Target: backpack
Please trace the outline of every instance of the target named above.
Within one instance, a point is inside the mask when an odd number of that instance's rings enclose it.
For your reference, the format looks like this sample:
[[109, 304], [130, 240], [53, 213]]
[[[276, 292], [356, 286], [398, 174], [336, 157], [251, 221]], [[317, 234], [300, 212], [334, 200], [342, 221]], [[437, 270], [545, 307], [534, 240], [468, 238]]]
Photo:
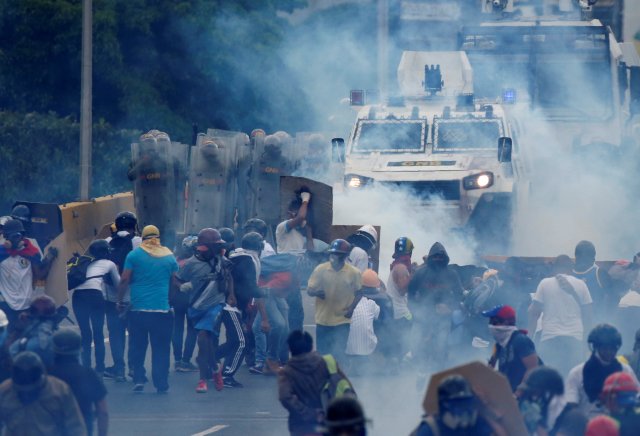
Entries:
[[66, 265], [68, 288], [69, 290], [74, 289], [88, 280], [94, 278], [103, 277], [101, 276], [95, 276], [87, 277], [87, 270], [89, 265], [96, 260], [96, 259], [88, 255], [81, 255], [77, 253], [74, 253], [73, 257], [68, 260]]
[[124, 267], [125, 260], [129, 252], [133, 251], [133, 243], [132, 241], [135, 235], [133, 234], [129, 234], [126, 236], [122, 236], [116, 235], [110, 240], [109, 244], [111, 251], [108, 259], [115, 263], [118, 269], [121, 274]]
[[357, 396], [354, 389], [349, 380], [345, 376], [338, 372], [338, 367], [335, 358], [331, 355], [323, 355], [329, 374], [328, 380], [323, 387], [321, 391], [321, 402], [324, 410], [326, 413], [329, 404], [333, 399], [342, 397], [347, 395], [356, 398]]

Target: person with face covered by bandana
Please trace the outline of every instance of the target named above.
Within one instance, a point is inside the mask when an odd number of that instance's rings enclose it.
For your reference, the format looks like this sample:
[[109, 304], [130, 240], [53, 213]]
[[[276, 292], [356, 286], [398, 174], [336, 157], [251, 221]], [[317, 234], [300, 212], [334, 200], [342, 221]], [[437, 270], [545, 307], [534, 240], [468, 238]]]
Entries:
[[528, 337], [526, 331], [519, 330], [516, 326], [516, 314], [514, 309], [507, 305], [500, 305], [488, 311], [484, 311], [482, 315], [489, 318], [489, 330], [496, 341], [493, 354], [489, 362], [490, 367], [498, 366], [498, 371], [507, 377], [513, 392], [518, 387], [528, 372], [537, 367], [540, 363], [533, 341]]
[[569, 373], [566, 384], [567, 388], [566, 398], [567, 402], [575, 404], [590, 418], [604, 412], [599, 400], [606, 378], [611, 374], [622, 371], [630, 375], [637, 385], [638, 382], [632, 369], [626, 363], [622, 363], [615, 357], [622, 344], [622, 339], [618, 330], [610, 324], [599, 324], [589, 334], [588, 341], [592, 354], [587, 361], [574, 367]]
[[429, 370], [429, 366], [432, 362], [437, 370], [444, 367], [448, 357], [448, 338], [451, 327], [452, 315], [455, 310], [459, 309], [463, 294], [463, 288], [457, 273], [449, 267], [449, 257], [445, 248], [441, 243], [435, 242], [431, 248], [424, 264], [417, 269], [408, 285], [408, 298], [409, 308], [414, 318], [414, 325], [420, 333], [420, 339], [414, 343], [413, 353], [418, 360], [418, 373], [417, 388], [421, 390], [426, 380], [426, 374]]
[[419, 426], [412, 432], [410, 436], [461, 436], [465, 435], [484, 436], [492, 435], [501, 436], [507, 434], [503, 427], [494, 421], [486, 419], [481, 413], [481, 403], [472, 390], [467, 380], [459, 375], [450, 375], [442, 380], [438, 387], [438, 414], [425, 416]]
[[315, 268], [308, 281], [307, 294], [315, 299], [315, 311], [317, 350], [322, 354], [332, 354], [340, 364], [345, 364], [345, 353], [350, 327], [350, 318], [362, 295], [361, 274], [358, 269], [346, 263], [346, 258], [351, 250], [350, 244], [342, 239], [337, 239], [332, 242], [328, 251], [329, 255], [329, 261], [321, 264]]

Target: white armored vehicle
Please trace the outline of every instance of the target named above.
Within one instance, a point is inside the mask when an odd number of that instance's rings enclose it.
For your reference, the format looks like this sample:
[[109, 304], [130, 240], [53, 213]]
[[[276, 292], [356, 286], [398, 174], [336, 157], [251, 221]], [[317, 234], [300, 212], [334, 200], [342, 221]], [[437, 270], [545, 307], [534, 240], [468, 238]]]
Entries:
[[[517, 169], [511, 161], [512, 144], [509, 125], [506, 121], [503, 110], [499, 105], [473, 100], [473, 73], [465, 52], [408, 52], [403, 53], [398, 70], [398, 85], [402, 96], [391, 98], [386, 104], [362, 105], [345, 149], [345, 190], [354, 190], [377, 186], [384, 186], [405, 191], [418, 198], [422, 207], [446, 209], [451, 217], [451, 226], [473, 231], [476, 237], [486, 243], [501, 243], [503, 249], [510, 234], [511, 201]], [[352, 104], [362, 103], [363, 93], [352, 91]]]

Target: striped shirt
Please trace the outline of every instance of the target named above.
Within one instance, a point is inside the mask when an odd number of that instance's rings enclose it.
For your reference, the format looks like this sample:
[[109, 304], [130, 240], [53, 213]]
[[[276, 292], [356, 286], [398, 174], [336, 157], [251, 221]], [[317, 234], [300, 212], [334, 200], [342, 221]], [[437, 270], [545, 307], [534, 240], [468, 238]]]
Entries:
[[380, 308], [373, 300], [363, 297], [358, 303], [352, 315], [349, 334], [346, 349], [346, 353], [350, 355], [370, 355], [375, 350], [378, 340], [375, 334], [373, 324], [374, 320], [378, 318], [380, 313]]

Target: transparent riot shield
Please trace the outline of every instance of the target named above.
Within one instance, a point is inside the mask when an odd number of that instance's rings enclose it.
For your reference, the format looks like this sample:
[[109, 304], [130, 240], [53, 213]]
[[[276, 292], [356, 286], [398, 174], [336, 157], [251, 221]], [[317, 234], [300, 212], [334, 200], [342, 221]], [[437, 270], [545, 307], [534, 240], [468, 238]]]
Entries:
[[176, 185], [174, 166], [174, 158], [172, 154], [170, 139], [166, 133], [155, 131], [151, 131], [140, 137], [140, 142], [132, 145], [132, 162], [128, 173], [129, 179], [134, 182], [134, 197], [139, 228], [152, 224], [159, 228], [163, 245], [173, 248], [175, 241], [175, 234], [178, 223], [176, 210], [177, 206]]
[[176, 204], [176, 230], [180, 239], [185, 235], [186, 229], [186, 208], [187, 192], [188, 166], [190, 150], [190, 145], [172, 141], [171, 148], [173, 157], [175, 186], [177, 199]]
[[257, 143], [251, 174], [251, 185], [254, 190], [254, 216], [263, 219], [273, 230], [282, 218], [279, 212], [280, 195], [279, 190], [281, 176], [291, 175], [294, 169], [293, 145], [290, 137], [284, 132], [276, 134], [265, 136], [263, 143]]
[[196, 233], [204, 227], [227, 227], [231, 226], [230, 220], [233, 212], [233, 185], [234, 174], [233, 155], [234, 149], [222, 138], [213, 138], [207, 135], [199, 134], [196, 146], [192, 148], [189, 171], [189, 189], [187, 211], [187, 233]]
[[331, 162], [331, 143], [327, 135], [317, 132], [298, 132], [295, 137], [295, 144], [294, 148], [297, 158], [297, 166], [294, 175], [311, 179], [327, 184], [332, 184], [334, 177], [332, 173]]
[[236, 161], [237, 167], [236, 184], [237, 190], [236, 197], [236, 211], [234, 224], [238, 229], [242, 228], [245, 221], [251, 217], [252, 195], [250, 180], [252, 161], [252, 151], [250, 137], [242, 132], [236, 139]]

